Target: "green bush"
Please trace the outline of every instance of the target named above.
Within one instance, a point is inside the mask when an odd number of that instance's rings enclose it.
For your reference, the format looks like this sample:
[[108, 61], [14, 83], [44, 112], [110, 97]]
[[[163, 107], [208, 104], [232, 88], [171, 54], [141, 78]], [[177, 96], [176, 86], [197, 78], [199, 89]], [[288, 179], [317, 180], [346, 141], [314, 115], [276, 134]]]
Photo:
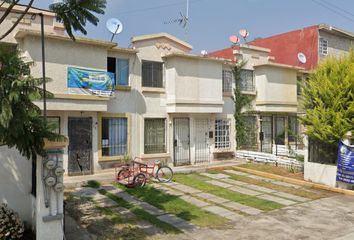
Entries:
[[23, 236], [24, 230], [24, 226], [19, 217], [17, 213], [12, 210], [12, 209], [8, 208], [6, 204], [1, 204], [0, 207], [0, 239], [3, 240], [10, 240], [21, 239]]

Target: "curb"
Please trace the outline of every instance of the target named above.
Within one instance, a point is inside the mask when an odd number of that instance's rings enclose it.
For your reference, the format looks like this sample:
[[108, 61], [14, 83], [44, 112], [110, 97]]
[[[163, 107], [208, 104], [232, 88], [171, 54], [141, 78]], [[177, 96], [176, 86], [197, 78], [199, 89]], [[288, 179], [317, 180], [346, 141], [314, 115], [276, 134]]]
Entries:
[[256, 175], [263, 177], [269, 178], [281, 181], [298, 185], [307, 187], [320, 189], [342, 194], [354, 196], [354, 191], [345, 189], [336, 188], [316, 183], [308, 182], [301, 180], [291, 178], [273, 174], [259, 171], [258, 170], [248, 169], [240, 167], [234, 166], [233, 168], [240, 171]]

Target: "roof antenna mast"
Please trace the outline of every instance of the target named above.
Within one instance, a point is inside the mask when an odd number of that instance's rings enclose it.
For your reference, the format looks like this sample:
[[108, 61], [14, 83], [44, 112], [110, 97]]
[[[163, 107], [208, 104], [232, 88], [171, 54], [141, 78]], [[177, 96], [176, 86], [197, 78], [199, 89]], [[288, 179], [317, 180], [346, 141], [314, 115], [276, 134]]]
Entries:
[[176, 19], [172, 19], [168, 21], [165, 21], [164, 24], [170, 24], [177, 23], [185, 29], [187, 33], [187, 28], [189, 17], [189, 0], [186, 0], [186, 13], [185, 15], [180, 12], [180, 16], [182, 17]]

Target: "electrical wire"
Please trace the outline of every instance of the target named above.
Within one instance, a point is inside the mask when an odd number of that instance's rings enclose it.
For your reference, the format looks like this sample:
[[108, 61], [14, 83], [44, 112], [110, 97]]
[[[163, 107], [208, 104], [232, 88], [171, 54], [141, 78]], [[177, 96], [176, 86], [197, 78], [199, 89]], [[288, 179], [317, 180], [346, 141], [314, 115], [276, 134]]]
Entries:
[[324, 2], [319, 2], [316, 0], [312, 0], [312, 2], [316, 3], [316, 4], [321, 6], [327, 9], [328, 10], [333, 11], [331, 12], [335, 13], [340, 16], [347, 19], [348, 20], [352, 22], [354, 22], [354, 19], [344, 15], [340, 12], [339, 11], [332, 8], [327, 5], [324, 4]]
[[322, 2], [327, 4], [328, 5], [332, 6], [332, 7], [337, 9], [345, 13], [354, 17], [354, 14], [334, 4], [325, 0], [321, 0]]

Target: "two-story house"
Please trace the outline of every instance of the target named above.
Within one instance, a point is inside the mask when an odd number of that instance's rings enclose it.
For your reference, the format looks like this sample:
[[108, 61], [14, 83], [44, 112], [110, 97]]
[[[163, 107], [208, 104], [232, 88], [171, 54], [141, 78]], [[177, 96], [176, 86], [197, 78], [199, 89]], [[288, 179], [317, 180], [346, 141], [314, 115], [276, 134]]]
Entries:
[[[203, 163], [207, 163], [219, 157], [232, 156], [235, 148], [234, 135], [233, 106], [230, 98], [223, 98], [222, 85], [222, 68], [226, 60], [208, 56], [191, 55], [191, 45], [167, 33], [162, 33], [133, 37], [131, 40], [132, 48], [121, 48], [115, 43], [93, 39], [77, 37], [75, 42], [65, 35], [63, 26], [55, 22], [53, 13], [45, 11], [45, 22], [46, 76], [52, 80], [47, 85], [47, 90], [54, 94], [54, 98], [46, 100], [48, 120], [58, 124], [58, 132], [69, 137], [69, 145], [64, 154], [64, 167], [69, 175], [90, 174], [124, 159], [138, 157], [144, 160], [162, 159], [176, 166]], [[13, 33], [4, 41], [16, 44], [23, 54], [25, 60], [34, 63], [30, 73], [35, 77], [42, 77], [41, 43], [38, 19], [32, 19], [30, 13], [21, 22]], [[110, 95], [101, 95], [97, 92], [89, 91], [92, 84], [91, 74], [100, 74], [104, 78], [113, 75], [115, 80], [114, 93]], [[77, 88], [73, 81], [81, 77], [85, 87]], [[38, 106], [43, 110], [43, 101], [37, 101]], [[15, 15], [7, 21], [15, 21]]]
[[[297, 123], [296, 117], [304, 113], [301, 104], [301, 95], [300, 82], [305, 80], [310, 72], [316, 67], [319, 62], [327, 56], [334, 56], [338, 57], [348, 52], [354, 44], [354, 34], [348, 32], [325, 24], [321, 24], [264, 38], [258, 38], [251, 42], [209, 53], [209, 56], [224, 58], [232, 60], [245, 60], [247, 63], [241, 73], [241, 88], [244, 93], [256, 96], [251, 109], [252, 114], [248, 117], [249, 129], [255, 129], [249, 133], [249, 139], [253, 139], [252, 144], [244, 147], [244, 148], [273, 153], [286, 148], [284, 145], [290, 145], [294, 148], [301, 147], [301, 142], [297, 141], [297, 136], [303, 132], [303, 127]], [[224, 74], [223, 82], [229, 82], [230, 74]]]

